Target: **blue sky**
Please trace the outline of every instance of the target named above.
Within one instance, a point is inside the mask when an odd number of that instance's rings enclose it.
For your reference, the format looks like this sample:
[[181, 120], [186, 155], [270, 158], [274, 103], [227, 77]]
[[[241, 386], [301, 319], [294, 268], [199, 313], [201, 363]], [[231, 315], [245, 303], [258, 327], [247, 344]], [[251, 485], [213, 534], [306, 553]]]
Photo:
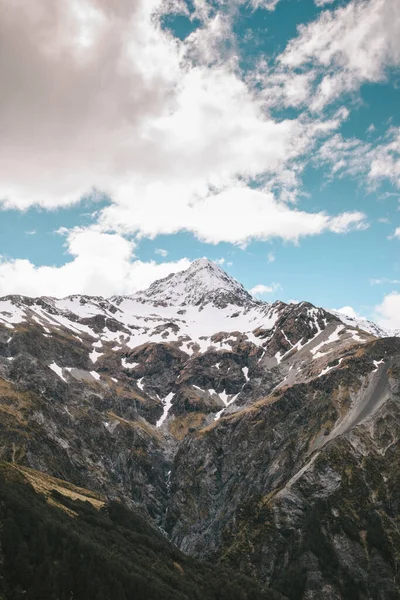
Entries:
[[24, 8], [17, 3], [10, 7], [0, 25], [10, 62], [0, 65], [2, 151], [0, 155], [0, 294], [57, 295], [80, 293], [108, 295], [133, 292], [147, 286], [153, 279], [187, 267], [193, 259], [206, 255], [267, 301], [309, 300], [315, 304], [364, 315], [389, 328], [400, 328], [400, 5], [390, 0], [117, 0], [111, 8], [99, 0], [59, 3], [54, 11], [50, 0], [39, 0]]

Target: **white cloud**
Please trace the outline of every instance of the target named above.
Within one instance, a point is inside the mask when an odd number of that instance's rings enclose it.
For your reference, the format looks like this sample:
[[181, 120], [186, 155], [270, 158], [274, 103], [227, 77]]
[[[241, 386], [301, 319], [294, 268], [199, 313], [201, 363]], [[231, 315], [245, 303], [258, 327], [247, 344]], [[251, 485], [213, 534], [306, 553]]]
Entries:
[[[302, 116], [292, 119], [275, 120], [265, 108], [265, 97], [253, 90], [229, 61], [208, 66], [207, 61], [193, 64], [189, 57], [195, 46], [198, 50], [220, 36], [226, 37], [226, 21], [203, 2], [197, 2], [196, 9], [202, 12], [206, 24], [183, 43], [160, 29], [155, 15], [165, 10], [162, 0], [118, 0], [111, 5], [103, 0], [86, 0], [55, 4], [49, 0], [27, 5], [20, 0], [10, 4], [0, 0], [0, 7], [4, 4], [0, 35], [8, 61], [0, 65], [2, 104], [0, 123], [3, 145], [8, 149], [0, 158], [0, 197], [6, 207], [26, 208], [35, 203], [48, 208], [70, 204], [94, 188], [111, 196], [111, 205], [100, 212], [99, 231], [134, 233], [143, 237], [186, 230], [211, 243], [222, 241], [240, 244], [252, 239], [278, 237], [294, 241], [305, 235], [314, 235], [327, 231], [340, 232], [363, 226], [364, 216], [357, 212], [334, 216], [289, 209], [267, 190], [284, 189], [283, 199], [292, 200], [296, 197], [304, 162], [320, 139], [325, 138], [338, 128], [346, 114], [342, 111], [329, 120], [312, 119]], [[265, 187], [263, 192], [255, 193], [245, 185], [261, 178]], [[276, 2], [254, 0], [253, 4], [272, 9]], [[184, 10], [184, 5], [175, 1], [166, 5], [173, 10]]]
[[319, 7], [320, 7], [332, 4], [336, 0], [315, 0], [315, 5]]
[[276, 283], [272, 283], [271, 285], [258, 284], [249, 290], [252, 295], [258, 297], [275, 292], [282, 289], [280, 284]]
[[400, 227], [397, 227], [391, 236], [389, 236], [389, 239], [400, 239]]
[[[123, 235], [153, 238], [186, 230], [208, 244], [224, 242], [244, 246], [251, 241], [279, 238], [296, 244], [301, 238], [330, 232], [340, 234], [367, 228], [366, 216], [357, 210], [335, 215], [324, 211], [311, 212], [289, 203], [298, 198], [304, 166], [320, 144], [334, 133], [349, 113], [343, 109], [328, 119], [302, 114], [295, 118], [275, 119], [268, 109], [280, 103], [302, 109], [314, 94], [316, 70], [325, 66], [352, 73], [355, 68], [348, 57], [343, 13], [339, 11], [327, 18], [326, 41], [317, 40], [323, 24], [321, 20], [305, 28], [280, 58], [280, 67], [268, 71], [265, 91], [256, 91], [252, 77], [244, 80], [237, 66], [236, 44], [231, 35], [234, 12], [245, 0], [236, 0], [220, 13], [204, 0], [195, 0], [195, 14], [204, 24], [183, 43], [161, 29], [155, 16], [167, 11], [188, 14], [187, 5], [179, 0], [118, 0], [42, 1], [29, 3], [0, 1], [0, 35], [7, 60], [0, 63], [2, 145], [8, 150], [0, 156], [0, 198], [5, 206], [25, 209], [34, 204], [49, 208], [71, 204], [93, 189], [109, 195], [111, 203], [99, 211], [97, 224], [90, 229], [64, 230], [71, 260], [61, 267], [37, 266], [25, 260], [0, 260], [0, 293], [48, 294], [62, 296], [72, 292], [104, 295], [130, 293], [171, 272], [189, 266], [188, 259], [160, 264], [136, 260], [133, 243]], [[388, 159], [396, 160], [396, 145], [370, 157], [371, 178], [388, 177]], [[337, 162], [343, 158], [341, 149], [325, 145], [319, 159], [324, 162], [335, 149]], [[252, 7], [273, 10], [279, 0], [252, 0]], [[271, 293], [279, 288], [259, 284], [253, 293]], [[335, 30], [343, 47], [333, 52]], [[166, 259], [168, 252], [159, 247], [155, 253]], [[355, 157], [361, 147], [355, 144], [349, 150]], [[351, 18], [349, 26], [359, 31], [359, 25]], [[353, 157], [353, 172], [361, 172]], [[219, 51], [231, 36], [226, 52]], [[321, 45], [326, 62], [318, 54]], [[343, 54], [343, 66], [336, 59]], [[270, 252], [268, 263], [276, 258]]]
[[[270, 11], [276, 10], [275, 9], [280, 0], [250, 0], [250, 3], [253, 8], [263, 8]], [[242, 0], [242, 4], [246, 4], [246, 0]]]
[[400, 293], [396, 292], [392, 292], [391, 294], [385, 296], [381, 304], [375, 307], [376, 315], [376, 319], [379, 325], [390, 330], [400, 329]]
[[383, 278], [379, 278], [377, 279], [370, 279], [370, 284], [373, 285], [393, 284], [400, 284], [400, 280], [395, 279]]
[[346, 139], [339, 134], [334, 135], [323, 143], [316, 153], [315, 163], [330, 166], [332, 176], [337, 177], [347, 175], [356, 176], [363, 175], [369, 187], [374, 188], [383, 181], [389, 181], [394, 185], [400, 188], [400, 127], [391, 127], [379, 141], [374, 144], [354, 138]]
[[268, 253], [267, 259], [268, 263], [273, 263], [275, 260], [275, 254], [273, 252], [269, 252], [271, 253]]
[[36, 203], [46, 207], [65, 205], [77, 200], [94, 186], [104, 191], [112, 191], [112, 182], [117, 178], [123, 178], [140, 155], [142, 163], [151, 162], [151, 154], [145, 137], [150, 119], [162, 116], [173, 104], [175, 86], [181, 74], [181, 54], [178, 42], [160, 30], [153, 15], [161, 4], [161, 0], [117, 0], [109, 4], [103, 0], [73, 0], [55, 3], [50, 0], [26, 3], [19, 0], [11, 3], [0, 0], [2, 53], [8, 60], [0, 62], [0, 76], [2, 99], [0, 118], [3, 145], [7, 148], [7, 153], [2, 153], [0, 163], [0, 198], [6, 199], [8, 205], [24, 208]]
[[336, 309], [335, 310], [340, 313], [346, 316], [356, 319], [361, 319], [365, 318], [358, 313], [357, 313], [353, 307], [349, 306], [343, 306], [342, 308]]
[[160, 248], [158, 248], [155, 250], [155, 254], [159, 255], [165, 258], [167, 255], [168, 257], [168, 251], [164, 249]]
[[61, 297], [74, 293], [108, 296], [116, 294], [130, 294], [149, 285], [156, 279], [164, 277], [171, 273], [190, 267], [190, 261], [185, 258], [178, 261], [159, 264], [153, 261], [145, 262], [135, 259], [133, 243], [116, 234], [109, 234], [79, 229], [68, 232], [66, 242], [68, 254], [72, 257], [71, 261], [61, 266], [36, 266], [27, 260], [0, 260], [0, 296], [11, 294], [22, 294], [32, 296], [49, 295]]
[[[177, 188], [171, 191], [171, 197], [160, 194], [160, 190], [156, 184], [132, 198], [130, 188], [125, 204], [113, 205], [103, 210], [99, 223], [103, 230], [116, 230], [122, 233], [136, 233], [146, 237], [153, 238], [160, 234], [171, 234], [184, 230], [191, 232], [204, 242], [215, 244], [222, 242], [243, 245], [255, 239], [264, 240], [279, 238], [295, 243], [303, 236], [319, 235], [324, 232], [344, 233], [366, 227], [366, 216], [360, 212], [352, 212], [331, 216], [323, 212], [311, 213], [294, 209], [275, 199], [272, 193], [253, 190], [246, 187], [236, 187], [189, 202], [184, 193]], [[174, 212], [169, 208], [174, 205]]]
[[[279, 59], [283, 70], [293, 71], [298, 68], [312, 73], [317, 87], [312, 89], [310, 97], [312, 110], [320, 110], [344, 93], [357, 91], [363, 83], [384, 81], [389, 68], [400, 65], [400, 4], [391, 0], [354, 0], [334, 11], [324, 11], [318, 19], [309, 24], [299, 26], [299, 36], [291, 41]], [[323, 77], [317, 84], [319, 76]]]

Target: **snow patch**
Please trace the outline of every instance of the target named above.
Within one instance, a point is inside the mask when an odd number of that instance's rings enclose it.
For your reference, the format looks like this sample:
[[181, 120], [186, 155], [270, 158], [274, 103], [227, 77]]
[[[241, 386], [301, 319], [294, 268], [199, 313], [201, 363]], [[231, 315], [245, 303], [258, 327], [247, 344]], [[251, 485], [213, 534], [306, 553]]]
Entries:
[[322, 357], [326, 356], [334, 350], [332, 349], [325, 352], [318, 352], [313, 356], [313, 360], [315, 360]]
[[104, 354], [100, 352], [99, 353], [96, 349], [92, 349], [94, 350], [89, 354], [89, 356], [93, 364], [97, 362], [98, 358]]
[[226, 394], [225, 390], [221, 393], [220, 394], [216, 394], [215, 390], [211, 389], [208, 391], [219, 396], [225, 405], [223, 409], [216, 413], [214, 420], [215, 421], [219, 420], [222, 415], [226, 410], [237, 398], [239, 394], [231, 395]]
[[67, 383], [67, 382], [63, 375], [63, 369], [60, 367], [54, 362], [53, 363], [49, 365], [49, 367], [53, 372], [57, 374], [57, 376], [65, 382]]
[[335, 329], [326, 340], [325, 340], [310, 350], [311, 354], [315, 355], [318, 351], [322, 347], [338, 341], [340, 338], [339, 334], [343, 331], [344, 327], [345, 326], [341, 325]]
[[112, 434], [113, 434], [118, 425], [118, 421], [113, 421], [112, 423], [110, 422], [103, 422], [104, 425], [107, 430]]
[[367, 340], [366, 340], [359, 335], [357, 331], [353, 330], [348, 330], [351, 334], [353, 339], [357, 342], [362, 343], [366, 343]]
[[136, 362], [132, 363], [128, 363], [126, 358], [122, 358], [121, 361], [122, 367], [126, 369], [133, 369], [138, 366], [141, 364]]
[[175, 394], [172, 392], [168, 394], [168, 395], [163, 401], [162, 399], [163, 407], [163, 414], [157, 422], [156, 425], [157, 429], [158, 428], [163, 424], [167, 417], [170, 409], [172, 406], [172, 401], [174, 397]]
[[379, 361], [375, 361], [374, 359], [373, 363], [375, 368], [373, 372], [376, 372], [381, 364], [384, 364], [384, 360], [383, 359]]
[[326, 374], [332, 370], [340, 366], [340, 365], [343, 360], [343, 358], [341, 358], [338, 363], [339, 364], [329, 367], [329, 366], [322, 370], [320, 374], [319, 373], [318, 378]]

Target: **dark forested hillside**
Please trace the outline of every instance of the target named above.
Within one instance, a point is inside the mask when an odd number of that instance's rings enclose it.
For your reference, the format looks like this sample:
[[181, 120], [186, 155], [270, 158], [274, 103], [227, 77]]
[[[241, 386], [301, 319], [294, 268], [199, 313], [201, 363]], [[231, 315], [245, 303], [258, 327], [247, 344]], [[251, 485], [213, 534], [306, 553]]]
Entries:
[[0, 527], [1, 539], [0, 574], [0, 599], [5, 600], [110, 600], [218, 600], [277, 600], [280, 596], [263, 590], [254, 582], [227, 570], [204, 564], [185, 556], [168, 542], [163, 535], [147, 523], [140, 515], [128, 510], [116, 502], [105, 504], [86, 491], [31, 471], [20, 469], [3, 462], [0, 466]]

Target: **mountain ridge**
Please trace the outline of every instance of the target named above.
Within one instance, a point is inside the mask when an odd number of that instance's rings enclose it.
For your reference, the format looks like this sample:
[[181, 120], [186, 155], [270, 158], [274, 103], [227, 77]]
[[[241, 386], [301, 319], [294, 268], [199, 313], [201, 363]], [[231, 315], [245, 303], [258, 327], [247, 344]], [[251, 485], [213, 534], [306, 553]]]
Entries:
[[[291, 600], [399, 600], [400, 593], [396, 564], [399, 560], [400, 481], [393, 466], [400, 461], [400, 338], [377, 336], [309, 302], [268, 304], [250, 298], [244, 289], [217, 267], [204, 277], [210, 268], [204, 263], [155, 283], [149, 293], [108, 299], [76, 295], [65, 299], [9, 297], [0, 300], [0, 459], [23, 468], [29, 468], [124, 503], [130, 510], [138, 510], [185, 554], [235, 569]], [[202, 284], [192, 289], [193, 280], [200, 276]]]
[[[74, 294], [61, 298], [42, 296], [37, 298], [21, 295], [8, 295], [0, 298], [0, 303], [23, 303], [29, 306], [36, 304], [46, 305], [49, 310], [57, 309], [68, 312], [77, 311], [77, 316], [89, 316], [96, 313], [92, 311], [84, 315], [81, 307], [86, 304], [97, 305], [104, 310], [116, 314], [116, 308], [126, 301], [136, 302], [143, 305], [150, 304], [152, 308], [159, 309], [176, 306], [178, 310], [188, 307], [196, 307], [202, 311], [207, 304], [220, 309], [226, 308], [230, 305], [237, 306], [247, 312], [252, 308], [264, 309], [264, 313], [273, 306], [287, 307], [288, 305], [278, 300], [272, 304], [253, 297], [239, 282], [229, 275], [215, 263], [206, 258], [194, 260], [188, 269], [177, 273], [173, 273], [162, 279], [154, 281], [148, 288], [129, 295], [106, 297]], [[346, 324], [357, 327], [367, 332], [382, 337], [387, 337], [391, 335], [399, 335], [398, 331], [386, 331], [368, 319], [351, 317], [332, 309], [322, 309], [338, 318]], [[302, 301], [296, 304], [300, 306], [305, 303], [315, 306], [307, 301]], [[170, 311], [168, 316], [172, 316], [174, 311]]]

